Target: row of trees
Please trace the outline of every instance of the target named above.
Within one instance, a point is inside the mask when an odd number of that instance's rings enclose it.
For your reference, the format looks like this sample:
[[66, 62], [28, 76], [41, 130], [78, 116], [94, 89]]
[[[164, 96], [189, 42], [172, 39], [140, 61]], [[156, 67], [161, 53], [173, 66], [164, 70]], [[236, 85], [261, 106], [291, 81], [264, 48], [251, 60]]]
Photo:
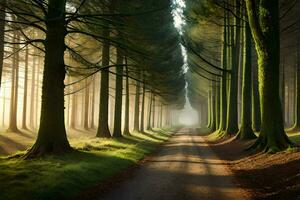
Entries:
[[[186, 24], [186, 31], [184, 37], [184, 43], [188, 52], [188, 59], [190, 70], [187, 77], [189, 84], [188, 95], [193, 106], [200, 111], [203, 120], [202, 125], [206, 122], [209, 129], [220, 137], [236, 135], [241, 139], [249, 139], [256, 138], [254, 131], [259, 132], [259, 136], [252, 148], [261, 148], [267, 151], [274, 152], [287, 148], [291, 144], [284, 130], [284, 117], [282, 109], [289, 105], [291, 100], [287, 99], [288, 104], [284, 103], [287, 96], [290, 92], [286, 93], [285, 89], [291, 75], [280, 76], [280, 71], [284, 71], [285, 66], [280, 64], [280, 58], [283, 53], [281, 44], [286, 44], [285, 35], [290, 34], [294, 44], [297, 43], [298, 20], [292, 17], [291, 13], [299, 7], [297, 1], [285, 1], [249, 0], [241, 1], [237, 0], [213, 1], [187, 1]], [[299, 111], [297, 100], [298, 83], [296, 83], [295, 96], [295, 109]], [[289, 51], [294, 57], [299, 50], [291, 47]], [[299, 125], [295, 119], [295, 129], [299, 129]], [[292, 73], [298, 72], [299, 65]], [[295, 116], [299, 116], [296, 111]], [[290, 116], [290, 112], [285, 115]], [[206, 121], [206, 112], [208, 117]], [[279, 23], [285, 21], [286, 23]]]
[[[94, 0], [15, 0], [9, 1], [1, 0], [0, 39], [1, 73], [6, 74], [6, 80], [10, 81], [10, 95], [9, 131], [18, 131], [18, 124], [17, 115], [22, 113], [22, 128], [33, 128], [38, 125], [37, 140], [25, 157], [33, 157], [40, 156], [50, 153], [60, 153], [67, 152], [72, 150], [67, 138], [66, 129], [66, 124], [71, 128], [76, 128], [76, 121], [81, 120], [84, 129], [97, 127], [97, 137], [121, 137], [133, 131], [140, 131], [171, 124], [171, 110], [182, 108], [185, 102], [185, 82], [179, 36], [174, 26], [172, 12], [172, 4], [171, 0], [153, 1], [130, 0], [125, 4], [118, 0], [101, 2]], [[21, 102], [23, 109], [19, 110], [20, 98], [20, 81], [24, 82], [24, 88], [21, 88], [23, 97]], [[40, 122], [30, 123], [35, 120]], [[4, 96], [9, 93], [3, 92]]]

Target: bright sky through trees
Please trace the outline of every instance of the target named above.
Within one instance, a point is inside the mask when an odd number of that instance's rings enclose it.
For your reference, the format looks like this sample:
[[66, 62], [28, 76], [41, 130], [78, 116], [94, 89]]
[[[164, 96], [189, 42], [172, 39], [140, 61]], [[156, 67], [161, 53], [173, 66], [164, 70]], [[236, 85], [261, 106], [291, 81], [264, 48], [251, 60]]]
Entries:
[[[185, 125], [190, 126], [194, 125], [198, 123], [198, 115], [197, 113], [191, 106], [188, 98], [186, 96], [186, 104], [184, 108], [180, 113], [179, 120], [180, 123]], [[174, 24], [181, 36], [183, 34], [182, 30], [185, 23], [183, 15], [183, 12], [186, 6], [184, 1], [182, 0], [174, 0], [173, 3], [175, 8], [173, 12]], [[183, 66], [185, 74], [188, 70], [186, 49], [181, 45], [182, 54], [184, 59], [184, 64]]]

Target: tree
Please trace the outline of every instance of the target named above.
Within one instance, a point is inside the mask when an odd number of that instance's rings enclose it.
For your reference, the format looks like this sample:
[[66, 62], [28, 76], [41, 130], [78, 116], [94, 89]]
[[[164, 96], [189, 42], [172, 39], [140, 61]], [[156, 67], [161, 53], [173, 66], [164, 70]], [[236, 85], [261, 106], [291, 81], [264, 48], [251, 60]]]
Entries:
[[261, 129], [259, 137], [253, 147], [253, 148], [257, 147], [262, 148], [269, 152], [276, 152], [287, 148], [291, 143], [284, 131], [281, 105], [279, 95], [279, 61], [280, 57], [279, 30], [279, 1], [275, 0], [271, 1], [265, 0], [253, 1], [255, 0], [245, 0], [249, 22], [256, 48], [258, 58], [259, 76], [260, 103], [261, 107]]
[[72, 150], [67, 139], [64, 121], [64, 87], [65, 70], [64, 57], [65, 45], [66, 25], [65, 16], [66, 0], [49, 0], [48, 6], [48, 10], [45, 14], [47, 31], [46, 34], [46, 39], [44, 43], [45, 47], [45, 59], [43, 80], [42, 101], [40, 125], [36, 142], [27, 153], [25, 157], [30, 157], [41, 156], [50, 153], [63, 153]]
[[[113, 137], [122, 137], [121, 125], [122, 121], [122, 110], [123, 86], [123, 66], [117, 66], [116, 69], [116, 79], [115, 98], [115, 107], [114, 122]], [[123, 63], [123, 57], [122, 50], [119, 48], [117, 48], [117, 65], [122, 65]]]
[[[107, 138], [111, 137], [111, 136], [108, 124], [108, 114], [109, 94], [109, 69], [105, 69], [101, 71], [100, 99], [99, 112], [99, 117], [97, 133], [97, 137], [103, 137]], [[110, 46], [109, 41], [105, 41], [103, 42], [102, 53], [102, 66], [107, 66], [109, 65], [110, 53]], [[103, 37], [108, 38], [109, 38], [109, 29], [103, 29]]]
[[242, 93], [241, 122], [241, 126], [237, 136], [240, 139], [251, 139], [256, 138], [255, 134], [254, 134], [252, 129], [251, 110], [251, 98], [252, 70], [252, 57], [252, 50], [251, 45], [252, 47], [251, 33], [250, 28], [248, 23], [245, 23], [246, 27], [244, 33], [244, 61], [243, 66], [242, 87]]

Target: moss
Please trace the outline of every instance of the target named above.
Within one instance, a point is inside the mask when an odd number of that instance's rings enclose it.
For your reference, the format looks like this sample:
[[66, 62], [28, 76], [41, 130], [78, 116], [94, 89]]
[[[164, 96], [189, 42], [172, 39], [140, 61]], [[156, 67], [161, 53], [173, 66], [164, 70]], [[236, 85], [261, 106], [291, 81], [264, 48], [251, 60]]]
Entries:
[[158, 144], [166, 140], [171, 134], [167, 131], [155, 130], [155, 132], [147, 132], [146, 134], [134, 133], [134, 136], [129, 136], [119, 139], [100, 139], [96, 138], [88, 139], [82, 139], [73, 141], [72, 145], [77, 151], [59, 156], [49, 156], [36, 159], [26, 160], [4, 157], [0, 158], [0, 199], [4, 199], [8, 200], [13, 199], [28, 199], [32, 200], [37, 199], [64, 199], [69, 198], [93, 186], [136, 163], [146, 155], [153, 151]]

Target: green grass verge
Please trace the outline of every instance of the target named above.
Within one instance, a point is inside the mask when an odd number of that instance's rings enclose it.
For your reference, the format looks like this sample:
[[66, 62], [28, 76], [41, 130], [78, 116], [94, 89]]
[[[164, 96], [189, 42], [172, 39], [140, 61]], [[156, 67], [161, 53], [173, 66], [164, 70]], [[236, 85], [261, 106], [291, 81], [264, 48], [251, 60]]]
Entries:
[[145, 134], [137, 133], [122, 139], [86, 139], [72, 142], [72, 146], [79, 151], [59, 156], [50, 156], [37, 159], [25, 160], [14, 158], [0, 158], [0, 199], [8, 200], [13, 199], [31, 200], [44, 199], [50, 200], [65, 199], [71, 197], [93, 186], [136, 163], [154, 150], [161, 143], [167, 140], [173, 130], [160, 131], [156, 130]]

